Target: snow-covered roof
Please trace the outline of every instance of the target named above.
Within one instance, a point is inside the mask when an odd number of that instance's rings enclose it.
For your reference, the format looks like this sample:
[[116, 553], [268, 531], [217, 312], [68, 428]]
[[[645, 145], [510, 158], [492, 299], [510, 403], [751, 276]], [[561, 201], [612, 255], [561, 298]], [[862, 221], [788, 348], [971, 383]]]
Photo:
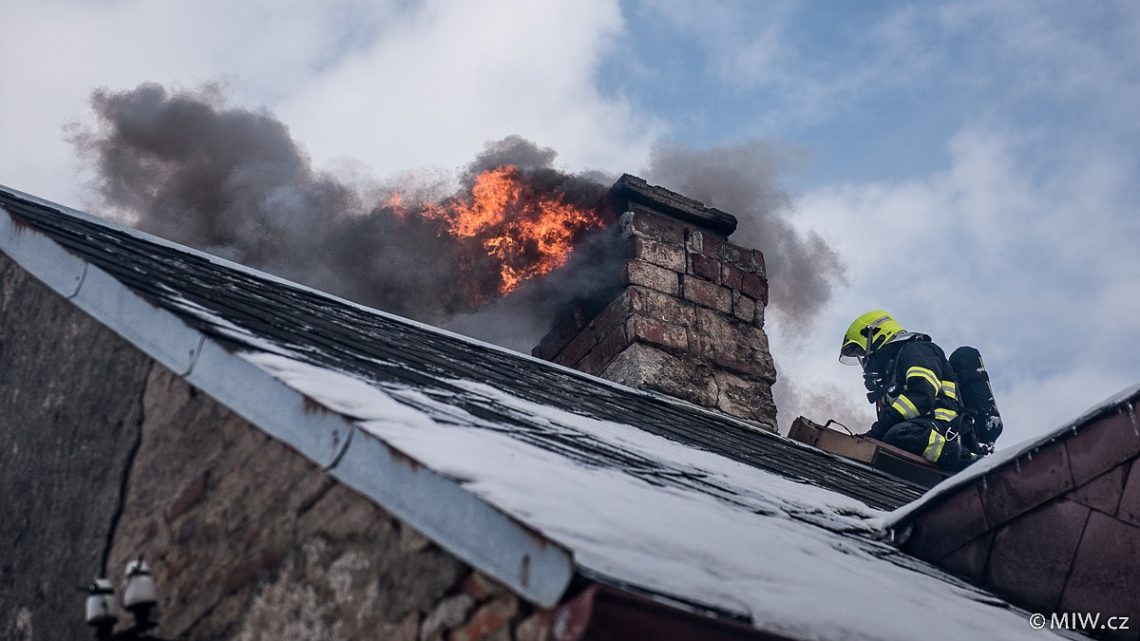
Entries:
[[419, 529], [465, 561], [495, 576], [536, 604], [554, 605], [577, 574], [721, 616], [748, 620], [758, 629], [804, 639], [1040, 639], [1021, 611], [898, 550], [879, 537], [883, 511], [918, 495], [914, 488], [871, 470], [684, 403], [620, 386], [342, 301], [178, 246], [67, 212], [64, 208], [0, 188], [0, 249], [61, 294], [225, 405], [320, 464], [332, 475]]

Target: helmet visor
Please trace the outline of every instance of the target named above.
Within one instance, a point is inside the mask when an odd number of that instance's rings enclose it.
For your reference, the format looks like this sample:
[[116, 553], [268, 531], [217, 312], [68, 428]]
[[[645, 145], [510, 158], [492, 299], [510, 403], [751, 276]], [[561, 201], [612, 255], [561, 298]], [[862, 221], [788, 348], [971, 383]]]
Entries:
[[862, 366], [866, 357], [865, 349], [860, 345], [852, 341], [848, 341], [842, 346], [839, 361], [843, 365], [858, 365]]

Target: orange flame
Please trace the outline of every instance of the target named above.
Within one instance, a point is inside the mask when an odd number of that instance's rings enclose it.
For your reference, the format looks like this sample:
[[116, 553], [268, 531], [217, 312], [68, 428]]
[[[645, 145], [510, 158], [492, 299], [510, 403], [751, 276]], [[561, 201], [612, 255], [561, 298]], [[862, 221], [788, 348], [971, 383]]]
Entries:
[[468, 199], [453, 199], [441, 204], [426, 204], [424, 211], [425, 216], [444, 220], [448, 231], [453, 237], [476, 239], [488, 256], [494, 257], [500, 265], [500, 295], [510, 293], [523, 281], [544, 275], [565, 264], [572, 252], [574, 239], [582, 230], [602, 226], [602, 220], [592, 211], [563, 202], [561, 194], [536, 194], [521, 181], [522, 173], [516, 166], [507, 165], [482, 172], [476, 179]]

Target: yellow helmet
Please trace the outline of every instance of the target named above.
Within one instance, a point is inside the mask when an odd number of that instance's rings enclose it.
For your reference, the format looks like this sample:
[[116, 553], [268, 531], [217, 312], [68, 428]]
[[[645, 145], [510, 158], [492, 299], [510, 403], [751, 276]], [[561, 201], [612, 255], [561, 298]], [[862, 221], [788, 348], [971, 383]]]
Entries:
[[862, 364], [867, 356], [880, 348], [904, 330], [891, 314], [883, 310], [872, 310], [861, 315], [850, 325], [846, 332], [841, 349], [839, 360], [843, 364], [847, 365]]

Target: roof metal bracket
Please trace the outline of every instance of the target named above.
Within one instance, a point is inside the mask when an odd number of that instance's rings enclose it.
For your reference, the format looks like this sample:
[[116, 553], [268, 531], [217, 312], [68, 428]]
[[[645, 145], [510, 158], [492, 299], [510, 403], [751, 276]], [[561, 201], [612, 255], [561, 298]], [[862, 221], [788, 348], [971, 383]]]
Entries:
[[82, 264], [82, 269], [78, 277], [75, 289], [69, 294], [64, 297], [68, 300], [72, 300], [78, 295], [85, 282], [89, 263], [85, 261]]
[[347, 451], [352, 441], [354, 435], [358, 428], [355, 423], [350, 423], [348, 433], [345, 439], [329, 464], [322, 468], [326, 473], [336, 467]]
[[200, 334], [198, 338], [198, 342], [195, 348], [190, 351], [190, 362], [186, 370], [178, 374], [182, 377], [186, 377], [190, 375], [198, 361], [200, 355], [206, 338], [204, 334]]

